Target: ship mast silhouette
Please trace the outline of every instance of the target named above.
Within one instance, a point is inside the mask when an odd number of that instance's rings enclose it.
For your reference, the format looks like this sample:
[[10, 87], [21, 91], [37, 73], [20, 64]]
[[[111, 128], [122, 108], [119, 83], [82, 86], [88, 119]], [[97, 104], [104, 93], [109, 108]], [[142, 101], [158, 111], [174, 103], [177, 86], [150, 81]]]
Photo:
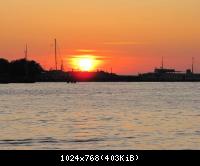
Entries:
[[[63, 60], [59, 52], [59, 48], [57, 43], [57, 39], [55, 37], [54, 42], [54, 54], [55, 58], [54, 56], [55, 60], [55, 70], [57, 70], [61, 69], [59, 70], [64, 71], [64, 67]], [[59, 54], [59, 58], [61, 59], [61, 64], [59, 69], [58, 68], [58, 56]]]

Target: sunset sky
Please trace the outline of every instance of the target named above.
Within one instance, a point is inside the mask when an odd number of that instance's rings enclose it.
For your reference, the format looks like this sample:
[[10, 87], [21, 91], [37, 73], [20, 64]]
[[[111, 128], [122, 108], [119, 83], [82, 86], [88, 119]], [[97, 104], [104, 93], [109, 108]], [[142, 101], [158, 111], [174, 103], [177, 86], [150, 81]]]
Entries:
[[74, 58], [85, 56], [93, 56], [97, 61], [95, 69], [110, 70], [112, 67], [114, 72], [122, 74], [132, 74], [151, 71], [156, 67], [160, 67], [162, 55], [164, 58], [166, 67], [176, 68], [178, 70], [184, 70], [191, 67], [192, 56], [195, 58], [195, 71], [200, 72], [200, 0], [7, 0], [0, 2], [0, 57], [12, 60], [23, 57], [25, 44], [27, 43], [29, 48], [29, 58], [38, 61], [41, 65], [47, 69], [54, 68], [54, 38], [57, 38], [59, 63], [61, 58], [63, 59], [65, 70], [70, 70], [75, 67], [72, 62]]

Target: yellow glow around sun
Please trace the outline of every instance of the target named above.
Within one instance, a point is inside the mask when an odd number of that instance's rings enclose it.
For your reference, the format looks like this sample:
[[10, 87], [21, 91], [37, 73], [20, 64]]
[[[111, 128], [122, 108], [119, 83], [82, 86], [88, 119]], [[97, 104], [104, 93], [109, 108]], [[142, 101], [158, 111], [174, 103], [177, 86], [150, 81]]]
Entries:
[[73, 69], [84, 71], [89, 71], [96, 70], [94, 69], [98, 66], [99, 62], [94, 55], [76, 55], [78, 56], [73, 56], [71, 59], [72, 64], [71, 62], [71, 64]]

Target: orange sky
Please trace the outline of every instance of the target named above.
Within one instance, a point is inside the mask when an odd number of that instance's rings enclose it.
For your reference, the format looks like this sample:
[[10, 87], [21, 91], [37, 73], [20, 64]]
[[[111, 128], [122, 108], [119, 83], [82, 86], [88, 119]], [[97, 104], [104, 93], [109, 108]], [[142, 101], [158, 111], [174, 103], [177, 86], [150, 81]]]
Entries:
[[29, 58], [36, 60], [42, 64], [47, 69], [54, 67], [53, 42], [54, 38], [57, 38], [58, 44], [59, 57], [64, 58], [64, 65], [66, 70], [71, 69], [70, 61], [70, 57], [88, 54], [94, 54], [102, 63], [97, 67], [100, 69], [108, 70], [112, 67], [114, 72], [122, 74], [132, 74], [140, 72], [152, 71], [154, 67], [159, 67], [162, 55], [164, 57], [166, 67], [174, 67], [178, 70], [184, 70], [190, 67], [192, 57], [195, 57], [195, 70], [200, 72], [200, 12], [199, 8], [200, 4], [200, 0], [103, 0], [15, 0], [8, 0], [0, 2], [0, 57], [7, 58], [11, 60], [23, 57], [23, 50], [26, 43], [28, 43], [29, 49]]

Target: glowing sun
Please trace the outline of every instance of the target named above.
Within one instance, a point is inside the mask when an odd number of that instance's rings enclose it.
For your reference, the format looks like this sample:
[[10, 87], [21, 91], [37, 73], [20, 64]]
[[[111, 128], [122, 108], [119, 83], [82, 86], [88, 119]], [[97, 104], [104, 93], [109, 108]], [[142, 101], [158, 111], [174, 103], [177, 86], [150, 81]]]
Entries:
[[78, 65], [80, 69], [80, 70], [84, 71], [88, 71], [92, 70], [92, 69], [94, 65], [94, 63], [92, 59], [86, 58], [82, 58], [80, 59], [79, 60]]
[[99, 64], [99, 62], [94, 55], [80, 55], [72, 57], [72, 67], [78, 70], [85, 71], [90, 71], [95, 70], [95, 69]]

